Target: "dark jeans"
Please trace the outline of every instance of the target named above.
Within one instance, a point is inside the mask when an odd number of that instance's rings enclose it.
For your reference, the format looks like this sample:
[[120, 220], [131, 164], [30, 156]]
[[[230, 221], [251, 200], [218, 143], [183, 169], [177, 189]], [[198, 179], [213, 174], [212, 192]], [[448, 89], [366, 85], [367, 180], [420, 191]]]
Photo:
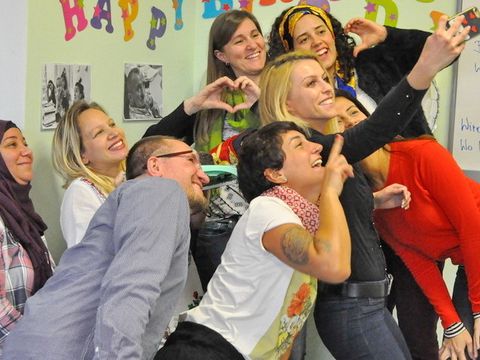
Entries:
[[[403, 262], [391, 249], [388, 245], [382, 244], [386, 259], [388, 272], [394, 276], [393, 285], [388, 300], [387, 307], [391, 312], [396, 307], [398, 323], [410, 351], [411, 355], [414, 360], [434, 360], [438, 359], [438, 354], [439, 346], [437, 338], [437, 330], [438, 316], [433, 307], [421, 289], [417, 284], [413, 276]], [[443, 271], [443, 263], [439, 263], [439, 270]]]
[[397, 324], [386, 307], [384, 298], [353, 298], [325, 297], [319, 294], [315, 308], [314, 317], [318, 333], [327, 348], [337, 360], [349, 359], [384, 360], [400, 360], [411, 359], [407, 345]]
[[216, 270], [221, 261], [221, 257], [224, 251], [231, 234], [238, 220], [239, 216], [234, 216], [230, 218], [215, 220], [206, 220], [196, 237], [194, 248], [192, 248], [192, 254], [196, 264], [203, 290], [206, 291], [208, 283]]
[[306, 352], [307, 338], [307, 327], [306, 322], [303, 327], [299, 333], [297, 335], [292, 345], [292, 348], [289, 360], [301, 360], [305, 359]]

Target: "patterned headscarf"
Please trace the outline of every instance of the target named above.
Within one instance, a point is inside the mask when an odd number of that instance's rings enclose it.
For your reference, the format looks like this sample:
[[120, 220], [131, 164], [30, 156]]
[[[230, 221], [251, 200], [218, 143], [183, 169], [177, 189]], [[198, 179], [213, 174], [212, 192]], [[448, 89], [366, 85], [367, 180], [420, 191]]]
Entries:
[[[35, 211], [29, 193], [31, 188], [31, 184], [23, 185], [19, 184], [13, 177], [8, 168], [2, 156], [0, 154], [0, 216], [5, 225], [15, 238], [24, 248], [28, 254], [34, 270], [34, 281], [32, 294], [39, 290], [52, 274], [52, 268], [48, 251], [43, 241], [42, 236], [47, 227], [40, 216]], [[3, 140], [5, 132], [11, 128], [17, 128], [13, 122], [9, 121], [0, 120], [0, 141]]]
[[293, 39], [292, 35], [294, 31], [296, 25], [299, 20], [305, 15], [311, 14], [316, 16], [320, 18], [326, 25], [333, 37], [335, 38], [335, 33], [334, 33], [332, 24], [326, 12], [322, 9], [314, 6], [306, 5], [301, 5], [293, 7], [285, 13], [281, 22], [279, 26], [279, 34], [282, 41], [284, 47], [286, 52], [293, 50]]
[[[294, 6], [285, 13], [280, 23], [278, 31], [284, 47], [285, 51], [288, 52], [293, 50], [293, 33], [296, 25], [301, 18], [305, 15], [314, 15], [320, 18], [325, 24], [335, 40], [336, 37], [331, 20], [327, 13], [323, 9], [309, 5], [297, 5], [299, 6]], [[340, 65], [337, 58], [335, 66], [336, 73], [335, 76], [336, 87], [343, 90], [347, 91], [353, 95], [351, 96], [356, 96], [356, 90], [355, 92], [356, 82], [355, 76], [351, 77], [348, 83], [344, 81], [344, 77], [340, 70]]]

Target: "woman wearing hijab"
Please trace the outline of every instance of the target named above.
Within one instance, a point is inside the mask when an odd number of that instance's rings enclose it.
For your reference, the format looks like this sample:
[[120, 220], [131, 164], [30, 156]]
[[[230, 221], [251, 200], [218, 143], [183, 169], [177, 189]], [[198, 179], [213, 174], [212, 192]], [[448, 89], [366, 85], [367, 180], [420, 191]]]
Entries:
[[1, 244], [0, 267], [0, 351], [4, 341], [17, 322], [22, 316], [24, 305], [27, 299], [40, 289], [52, 274], [53, 263], [46, 245], [44, 233], [47, 227], [40, 216], [36, 213], [29, 195], [31, 187], [33, 159], [32, 151], [27, 145], [22, 133], [13, 122], [0, 120], [0, 240]]

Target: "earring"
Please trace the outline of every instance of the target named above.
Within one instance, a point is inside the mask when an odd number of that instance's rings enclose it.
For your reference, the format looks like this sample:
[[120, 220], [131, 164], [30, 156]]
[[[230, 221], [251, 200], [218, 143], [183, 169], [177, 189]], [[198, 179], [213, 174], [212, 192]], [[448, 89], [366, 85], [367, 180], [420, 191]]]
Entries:
[[230, 66], [230, 63], [229, 62], [225, 62], [225, 66], [228, 67]]

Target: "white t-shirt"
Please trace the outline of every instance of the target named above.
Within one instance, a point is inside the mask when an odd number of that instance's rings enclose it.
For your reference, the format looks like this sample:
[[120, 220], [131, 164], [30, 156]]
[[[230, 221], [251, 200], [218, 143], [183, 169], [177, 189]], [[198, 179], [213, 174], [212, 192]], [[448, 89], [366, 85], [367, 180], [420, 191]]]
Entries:
[[77, 244], [81, 241], [92, 218], [95, 213], [105, 200], [105, 197], [95, 188], [83, 178], [76, 178], [69, 186], [66, 190], [63, 197], [60, 214], [60, 223], [63, 236], [68, 248]]
[[280, 225], [290, 223], [302, 226], [301, 221], [291, 208], [278, 198], [261, 196], [252, 201], [249, 208], [237, 224], [227, 245], [220, 264], [208, 286], [207, 292], [199, 306], [186, 313], [186, 320], [202, 324], [218, 332], [248, 359], [276, 359], [288, 349], [297, 332], [301, 329], [313, 306], [316, 293], [316, 279], [308, 275], [298, 272], [267, 251], [263, 248], [262, 237], [265, 232]]

